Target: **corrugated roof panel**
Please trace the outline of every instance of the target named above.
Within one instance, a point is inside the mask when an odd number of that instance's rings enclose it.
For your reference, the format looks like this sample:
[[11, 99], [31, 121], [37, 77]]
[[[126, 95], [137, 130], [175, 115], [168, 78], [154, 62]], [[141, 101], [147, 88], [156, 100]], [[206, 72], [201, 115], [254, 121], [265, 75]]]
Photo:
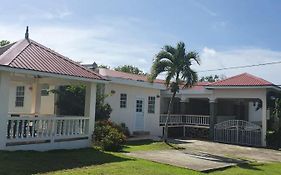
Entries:
[[100, 75], [93, 71], [84, 67], [48, 48], [32, 40], [28, 40], [24, 39], [14, 44], [1, 55], [0, 56], [0, 65], [11, 66], [9, 67], [31, 70], [45, 72], [59, 74], [72, 76], [85, 78], [92, 79], [96, 79], [103, 80], [104, 78]]
[[243, 73], [229, 78], [212, 83], [206, 86], [270, 86], [274, 85], [274, 84], [261, 78], [255, 76], [247, 73]]

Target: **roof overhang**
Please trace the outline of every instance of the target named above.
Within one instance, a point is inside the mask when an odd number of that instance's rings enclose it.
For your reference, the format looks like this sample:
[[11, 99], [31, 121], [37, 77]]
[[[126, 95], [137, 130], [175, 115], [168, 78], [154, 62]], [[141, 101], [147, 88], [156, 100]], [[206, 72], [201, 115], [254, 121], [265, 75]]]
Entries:
[[281, 88], [275, 85], [267, 85], [263, 86], [205, 86], [206, 89], [274, 89], [278, 91], [281, 91]]
[[110, 81], [106, 80], [91, 79], [89, 78], [79, 77], [68, 75], [54, 73], [39, 71], [24, 69], [19, 68], [15, 68], [3, 65], [0, 65], [0, 71], [5, 71], [9, 72], [16, 73], [28, 74], [36, 76], [49, 77], [59, 78], [63, 79], [74, 80], [88, 82], [103, 83], [107, 83]]
[[111, 79], [111, 83], [113, 83], [127, 85], [141, 87], [154, 89], [165, 90], [166, 88], [166, 86], [162, 84], [156, 83], [152, 83], [140, 81], [126, 79], [113, 77], [107, 77], [110, 81]]

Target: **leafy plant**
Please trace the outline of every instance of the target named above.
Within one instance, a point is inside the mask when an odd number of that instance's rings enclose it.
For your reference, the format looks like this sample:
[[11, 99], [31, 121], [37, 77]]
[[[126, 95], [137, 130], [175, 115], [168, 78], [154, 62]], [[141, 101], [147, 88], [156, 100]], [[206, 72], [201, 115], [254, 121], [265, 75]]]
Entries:
[[122, 149], [122, 145], [125, 143], [126, 137], [120, 129], [118, 129], [117, 125], [114, 123], [110, 121], [97, 121], [95, 124], [94, 136], [94, 140], [96, 145], [101, 147], [103, 150], [110, 151], [118, 151]]

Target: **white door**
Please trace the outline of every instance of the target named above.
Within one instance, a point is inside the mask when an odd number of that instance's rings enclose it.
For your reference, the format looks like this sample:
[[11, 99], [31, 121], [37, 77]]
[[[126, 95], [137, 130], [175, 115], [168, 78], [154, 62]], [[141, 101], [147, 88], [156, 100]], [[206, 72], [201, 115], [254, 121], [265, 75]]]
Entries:
[[144, 131], [144, 100], [141, 98], [137, 98], [136, 101], [136, 105], [135, 112], [136, 114], [135, 117], [136, 115], [135, 120], [135, 130], [138, 131]]

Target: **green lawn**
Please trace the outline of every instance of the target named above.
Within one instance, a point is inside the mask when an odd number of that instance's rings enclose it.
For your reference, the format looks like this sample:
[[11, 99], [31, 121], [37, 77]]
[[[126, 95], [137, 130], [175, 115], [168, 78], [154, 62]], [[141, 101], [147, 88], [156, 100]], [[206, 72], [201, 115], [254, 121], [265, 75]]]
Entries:
[[[65, 150], [45, 152], [24, 152], [20, 151], [16, 152], [0, 152], [0, 175], [9, 174], [25, 175], [30, 174], [55, 174], [59, 175], [63, 174], [82, 175], [86, 174], [101, 175], [109, 174], [116, 175], [126, 174], [131, 175], [139, 175], [143, 174], [148, 175], [150, 174], [155, 175], [169, 175], [192, 174], [196, 175], [205, 174], [193, 171], [148, 161], [126, 157], [120, 153], [103, 152], [93, 148], [89, 149], [73, 150]], [[273, 164], [260, 164], [240, 165], [239, 167], [235, 167], [209, 173], [211, 175], [220, 175], [224, 174], [231, 175], [263, 175], [267, 174], [272, 175], [277, 175], [281, 174], [281, 163], [277, 163]], [[124, 149], [124, 152], [143, 150], [170, 149], [175, 149], [174, 145], [169, 146], [161, 142], [142, 141], [140, 142], [131, 142], [126, 145]]]

